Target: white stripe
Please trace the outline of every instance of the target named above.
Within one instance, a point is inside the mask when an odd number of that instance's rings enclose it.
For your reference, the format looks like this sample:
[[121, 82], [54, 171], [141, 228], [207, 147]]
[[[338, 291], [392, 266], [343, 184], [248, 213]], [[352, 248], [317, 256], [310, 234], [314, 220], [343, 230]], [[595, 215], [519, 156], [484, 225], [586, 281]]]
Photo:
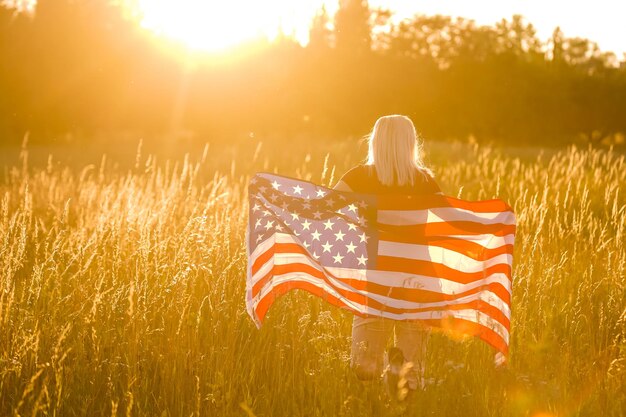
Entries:
[[484, 261], [478, 261], [458, 252], [445, 248], [434, 246], [400, 243], [380, 240], [378, 247], [378, 255], [417, 260], [439, 263], [462, 272], [471, 273], [480, 272], [489, 267], [500, 264], [511, 264], [513, 259], [511, 254], [502, 254], [491, 257]]
[[450, 207], [417, 210], [379, 210], [377, 213], [377, 219], [379, 223], [391, 225], [413, 225], [429, 223], [457, 221], [468, 221], [483, 224], [497, 224], [516, 225], [516, 220], [514, 215], [511, 211], [479, 213], [465, 209]]
[[504, 245], [514, 245], [515, 234], [509, 234], [501, 236], [497, 236], [493, 234], [479, 234], [477, 235], [446, 235], [445, 238], [453, 238], [460, 239], [481, 245], [483, 247], [486, 249], [494, 249], [500, 247]]
[[502, 337], [508, 345], [509, 335], [507, 329], [499, 322], [486, 314], [473, 309], [419, 312], [409, 313], [399, 313], [383, 312], [370, 306], [351, 301], [340, 294], [323, 280], [302, 272], [294, 272], [285, 274], [264, 286], [262, 290], [251, 302], [252, 308], [256, 310], [257, 306], [266, 296], [270, 295], [276, 285], [286, 282], [300, 281], [309, 283], [321, 289], [325, 292], [339, 299], [353, 310], [362, 314], [374, 315], [397, 320], [424, 319], [440, 319], [451, 316], [456, 318], [460, 318], [480, 324], [491, 329]]

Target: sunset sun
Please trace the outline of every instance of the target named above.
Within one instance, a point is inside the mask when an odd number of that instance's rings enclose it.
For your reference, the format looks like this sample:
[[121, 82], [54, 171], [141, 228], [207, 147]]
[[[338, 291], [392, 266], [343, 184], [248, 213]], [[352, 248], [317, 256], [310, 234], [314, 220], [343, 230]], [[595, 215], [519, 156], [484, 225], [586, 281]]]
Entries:
[[309, 20], [318, 5], [311, 3], [311, 7], [299, 7], [286, 0], [277, 0], [262, 2], [241, 0], [221, 1], [183, 0], [175, 1], [137, 0], [140, 22], [143, 27], [159, 35], [179, 42], [191, 49], [210, 52], [219, 52], [244, 43], [260, 39], [274, 39], [281, 31], [300, 41], [304, 41], [308, 33]]

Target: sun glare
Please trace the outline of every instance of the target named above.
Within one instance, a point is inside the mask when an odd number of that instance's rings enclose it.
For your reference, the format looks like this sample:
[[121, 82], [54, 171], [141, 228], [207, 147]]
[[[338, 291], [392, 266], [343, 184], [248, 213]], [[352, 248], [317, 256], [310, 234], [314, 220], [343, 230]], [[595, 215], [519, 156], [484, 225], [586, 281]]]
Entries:
[[220, 52], [243, 43], [261, 39], [273, 40], [281, 31], [302, 43], [307, 41], [309, 21], [321, 3], [311, 2], [306, 8], [289, 0], [254, 1], [246, 0], [215, 1], [203, 0], [136, 0], [142, 26], [160, 35], [182, 43], [191, 49], [212, 52]]

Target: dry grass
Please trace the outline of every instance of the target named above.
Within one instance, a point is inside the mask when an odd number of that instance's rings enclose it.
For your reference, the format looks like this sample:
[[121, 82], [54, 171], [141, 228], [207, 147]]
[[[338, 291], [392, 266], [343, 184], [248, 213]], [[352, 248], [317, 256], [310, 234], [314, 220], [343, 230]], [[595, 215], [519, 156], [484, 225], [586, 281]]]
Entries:
[[358, 159], [350, 143], [341, 143], [308, 154], [303, 150], [242, 147], [164, 162], [138, 154], [136, 166], [126, 171], [106, 162], [74, 170], [51, 161], [48, 166], [29, 167], [25, 150], [20, 165], [6, 170], [0, 186], [0, 415], [103, 416], [117, 415], [174, 416], [397, 416], [401, 415], [484, 416], [618, 416], [626, 414], [626, 280], [626, 165], [624, 156], [612, 150], [568, 148], [548, 156], [544, 153], [520, 159], [516, 151], [471, 145], [432, 144], [429, 156], [444, 192], [469, 199], [501, 197], [515, 207], [518, 223], [515, 257], [511, 363], [508, 371], [493, 370], [491, 353], [482, 343], [471, 340], [458, 342], [437, 334], [430, 343], [428, 374], [434, 383], [406, 403], [389, 402], [377, 384], [365, 386], [355, 379], [348, 367], [350, 316], [305, 293], [291, 293], [277, 302], [262, 329], [257, 331], [244, 308], [245, 264], [244, 230], [247, 217], [246, 184], [250, 174], [264, 168], [326, 184]]

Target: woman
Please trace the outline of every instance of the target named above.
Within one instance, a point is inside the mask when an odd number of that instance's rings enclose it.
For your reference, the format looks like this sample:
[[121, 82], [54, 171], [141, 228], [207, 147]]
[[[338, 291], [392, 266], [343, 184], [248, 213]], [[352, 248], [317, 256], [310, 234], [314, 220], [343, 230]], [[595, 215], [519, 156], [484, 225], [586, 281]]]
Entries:
[[[442, 194], [441, 190], [433, 178], [433, 172], [424, 165], [421, 157], [422, 145], [417, 136], [414, 125], [408, 117], [400, 115], [382, 116], [377, 120], [369, 137], [368, 157], [366, 163], [352, 168], [335, 185], [335, 190], [371, 194], [408, 194], [419, 195], [436, 193]], [[408, 389], [413, 390], [423, 386], [424, 359], [428, 334], [428, 330], [419, 323], [378, 318], [362, 318], [354, 315], [352, 334], [351, 363], [358, 377], [363, 380], [370, 380], [380, 375], [385, 361], [385, 348], [392, 330], [395, 334], [395, 347], [389, 350], [385, 377], [392, 390], [396, 387], [401, 373]]]

